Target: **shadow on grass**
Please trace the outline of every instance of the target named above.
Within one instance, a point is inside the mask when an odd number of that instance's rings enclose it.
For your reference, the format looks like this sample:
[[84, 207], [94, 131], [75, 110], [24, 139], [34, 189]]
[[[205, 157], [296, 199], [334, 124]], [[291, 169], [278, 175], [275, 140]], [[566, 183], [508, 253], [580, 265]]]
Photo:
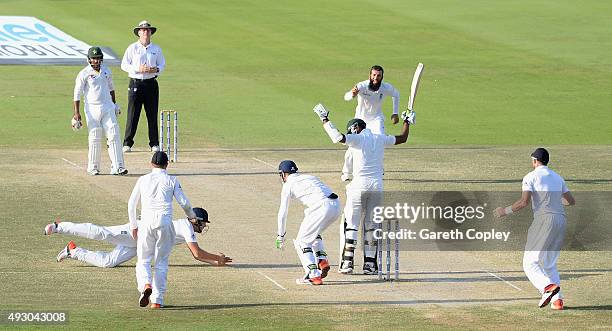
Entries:
[[396, 300], [366, 301], [349, 301], [297, 302], [284, 302], [254, 303], [207, 305], [169, 305], [164, 307], [164, 310], [206, 310], [229, 309], [243, 308], [264, 307], [273, 307], [322, 306], [353, 306], [390, 305], [397, 305], [442, 304], [473, 304], [496, 303], [505, 303], [513, 301], [530, 301], [537, 300], [537, 297], [528, 297], [524, 298], [513, 298], [491, 299], [451, 299], [429, 300]]
[[[241, 176], [278, 175], [278, 171], [253, 171], [251, 172], [194, 172], [172, 173], [173, 176]], [[435, 171], [419, 170], [389, 170], [384, 173], [432, 173]], [[324, 170], [319, 171], [308, 171], [309, 174], [340, 174], [339, 170], [334, 171]], [[513, 180], [513, 182], [521, 182], [521, 180]]]
[[[469, 184], [504, 184], [521, 183], [521, 179], [415, 179], [399, 178], [393, 179], [385, 178], [385, 181], [396, 181], [410, 183], [436, 183]], [[612, 183], [612, 179], [565, 179], [566, 182], [580, 184], [608, 184]]]
[[599, 306], [566, 306], [565, 305], [564, 310], [585, 310], [590, 311], [599, 310], [603, 310], [607, 311], [612, 310], [612, 305], [601, 305]]

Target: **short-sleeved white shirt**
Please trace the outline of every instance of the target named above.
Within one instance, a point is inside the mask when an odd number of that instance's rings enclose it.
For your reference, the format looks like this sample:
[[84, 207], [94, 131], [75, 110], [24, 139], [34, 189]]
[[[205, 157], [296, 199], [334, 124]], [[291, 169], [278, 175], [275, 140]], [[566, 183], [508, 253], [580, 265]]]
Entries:
[[184, 243], [190, 243], [197, 242], [195, 232], [191, 223], [186, 219], [179, 219], [172, 222], [175, 230], [176, 235], [174, 244], [177, 245]]
[[73, 101], [79, 101], [82, 93], [84, 96], [85, 102], [89, 104], [100, 105], [111, 105], [113, 104], [110, 92], [115, 90], [114, 88], [111, 71], [105, 65], [101, 65], [99, 72], [94, 70], [90, 65], [88, 65], [80, 71], [75, 80], [74, 95]]
[[549, 214], [565, 214], [561, 199], [563, 194], [569, 191], [563, 178], [555, 172], [542, 164], [529, 173], [523, 178], [522, 185], [522, 191], [528, 191], [532, 193], [532, 207], [534, 215]]
[[347, 134], [345, 145], [349, 146], [353, 148], [353, 177], [382, 178], [383, 174], [384, 154], [384, 149], [388, 146], [393, 146], [396, 142], [395, 136], [380, 134], [373, 134], [367, 127], [358, 134]]

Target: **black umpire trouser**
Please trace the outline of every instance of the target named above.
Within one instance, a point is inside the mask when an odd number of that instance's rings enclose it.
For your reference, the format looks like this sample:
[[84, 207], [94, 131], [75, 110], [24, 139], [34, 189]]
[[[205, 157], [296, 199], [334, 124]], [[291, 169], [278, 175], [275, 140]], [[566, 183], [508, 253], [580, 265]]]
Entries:
[[130, 78], [128, 92], [128, 107], [126, 128], [125, 132], [123, 145], [132, 147], [134, 144], [134, 138], [136, 133], [143, 104], [144, 106], [148, 124], [149, 147], [159, 145], [158, 123], [159, 88], [156, 78], [142, 80]]

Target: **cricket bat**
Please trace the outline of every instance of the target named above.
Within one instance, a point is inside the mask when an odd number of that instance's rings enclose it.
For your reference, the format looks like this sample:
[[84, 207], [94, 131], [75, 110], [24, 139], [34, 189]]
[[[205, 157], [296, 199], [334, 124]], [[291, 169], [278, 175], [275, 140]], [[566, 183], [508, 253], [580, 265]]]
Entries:
[[415, 99], [419, 84], [420, 80], [424, 67], [423, 63], [419, 63], [416, 69], [412, 80], [410, 97], [408, 103], [408, 110], [411, 111], [413, 110], [414, 104]]

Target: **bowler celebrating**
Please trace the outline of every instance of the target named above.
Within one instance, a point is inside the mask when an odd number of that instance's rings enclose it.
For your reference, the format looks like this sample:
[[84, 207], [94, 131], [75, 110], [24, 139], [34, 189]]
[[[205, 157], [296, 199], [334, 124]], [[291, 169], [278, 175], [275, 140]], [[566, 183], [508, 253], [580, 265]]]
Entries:
[[504, 217], [525, 208], [531, 202], [534, 215], [534, 220], [528, 231], [527, 241], [523, 261], [523, 269], [531, 283], [541, 292], [542, 298], [539, 303], [540, 308], [544, 307], [552, 301], [551, 308], [558, 310], [563, 309], [563, 302], [560, 287], [560, 277], [557, 268], [557, 262], [565, 234], [566, 218], [563, 205], [574, 205], [575, 201], [563, 178], [555, 172], [547, 167], [549, 160], [549, 152], [543, 148], [538, 148], [531, 154], [533, 171], [527, 174], [522, 181], [522, 197], [511, 205], [504, 208], [499, 207], [495, 211], [496, 217]]

